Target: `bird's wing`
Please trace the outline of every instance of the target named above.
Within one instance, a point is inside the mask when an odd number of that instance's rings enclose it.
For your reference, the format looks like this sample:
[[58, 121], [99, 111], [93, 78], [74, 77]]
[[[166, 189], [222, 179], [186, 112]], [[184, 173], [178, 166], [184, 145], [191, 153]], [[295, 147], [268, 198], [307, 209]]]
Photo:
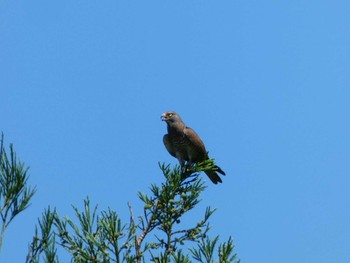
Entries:
[[191, 143], [194, 146], [200, 151], [201, 151], [202, 154], [206, 154], [206, 150], [204, 144], [200, 138], [194, 130], [189, 127], [187, 127], [184, 129], [184, 133], [187, 138]]
[[174, 157], [176, 157], [176, 153], [172, 143], [170, 139], [168, 134], [165, 134], [163, 138], [163, 142], [166, 148], [170, 154]]

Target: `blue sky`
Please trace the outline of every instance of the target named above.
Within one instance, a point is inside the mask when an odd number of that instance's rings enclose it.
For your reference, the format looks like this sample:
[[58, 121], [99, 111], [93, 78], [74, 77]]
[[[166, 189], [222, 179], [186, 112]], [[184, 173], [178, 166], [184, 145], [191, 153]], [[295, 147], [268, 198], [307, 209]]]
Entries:
[[303, 262], [348, 262], [350, 255], [350, 160], [350, 105], [350, 1], [117, 1], [0, 1], [0, 129], [4, 132], [6, 143], [12, 142], [21, 160], [30, 166], [30, 185], [38, 187], [29, 209], [17, 217], [7, 230], [0, 262], [24, 262], [28, 244], [33, 235], [36, 221], [47, 206], [56, 207], [60, 215], [73, 217], [71, 204], [81, 207], [86, 196], [102, 210], [111, 207], [127, 222], [129, 216], [127, 202], [131, 203], [136, 213], [141, 207], [137, 197], [137, 191], [146, 192], [151, 183], [164, 181], [157, 162], [178, 163], [166, 152], [161, 139], [166, 129], [159, 116], [166, 110], [176, 110], [187, 124], [200, 135], [211, 155], [227, 174], [222, 185], [213, 185], [206, 179], [208, 185], [199, 208], [193, 212], [193, 217], [201, 217], [207, 205], [218, 209], [211, 219], [212, 235], [220, 234], [223, 241], [232, 234], [241, 262]]

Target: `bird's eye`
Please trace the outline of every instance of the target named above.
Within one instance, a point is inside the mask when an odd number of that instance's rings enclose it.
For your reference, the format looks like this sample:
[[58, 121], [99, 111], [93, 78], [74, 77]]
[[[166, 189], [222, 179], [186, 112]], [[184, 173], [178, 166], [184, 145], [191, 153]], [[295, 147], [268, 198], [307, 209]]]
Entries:
[[173, 115], [173, 113], [168, 113], [168, 117], [172, 117]]

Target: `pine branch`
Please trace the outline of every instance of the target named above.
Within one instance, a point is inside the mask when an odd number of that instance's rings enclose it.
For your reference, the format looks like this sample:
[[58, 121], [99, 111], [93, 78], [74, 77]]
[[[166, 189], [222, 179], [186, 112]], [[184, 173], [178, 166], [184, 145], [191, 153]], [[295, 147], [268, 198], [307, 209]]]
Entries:
[[18, 161], [12, 144], [10, 144], [10, 156], [8, 157], [4, 147], [4, 135], [2, 134], [0, 146], [0, 215], [1, 221], [0, 244], [0, 251], [1, 253], [2, 244], [6, 229], [15, 217], [29, 207], [30, 202], [36, 191], [36, 188], [30, 188], [27, 183], [29, 177], [28, 172], [29, 168], [25, 167], [24, 163]]

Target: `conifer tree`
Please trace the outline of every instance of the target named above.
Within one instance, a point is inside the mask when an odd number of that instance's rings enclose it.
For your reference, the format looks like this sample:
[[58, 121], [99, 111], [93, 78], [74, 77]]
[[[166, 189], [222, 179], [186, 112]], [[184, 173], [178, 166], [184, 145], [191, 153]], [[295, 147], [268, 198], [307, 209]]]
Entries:
[[77, 207], [73, 207], [75, 214], [75, 220], [60, 216], [57, 211], [49, 208], [44, 212], [36, 227], [33, 239], [30, 244], [26, 262], [60, 262], [56, 247], [64, 248], [70, 256], [72, 262], [78, 263], [83, 262], [154, 262], [158, 263], [173, 262], [181, 263], [196, 262], [210, 263], [215, 262], [239, 262], [234, 251], [234, 245], [231, 237], [225, 242], [218, 244], [219, 236], [210, 238], [208, 233], [210, 229], [209, 218], [216, 210], [207, 207], [201, 219], [191, 227], [184, 227], [182, 223], [183, 216], [191, 211], [200, 201], [199, 196], [206, 188], [198, 172], [213, 168], [214, 164], [213, 160], [208, 160], [203, 163], [181, 169], [178, 165], [171, 169], [169, 165], [159, 165], [166, 180], [159, 185], [153, 183], [150, 187], [150, 194], [138, 192], [138, 196], [143, 205], [143, 214], [136, 217], [129, 203], [130, 222], [123, 223], [115, 211], [109, 209], [97, 214], [97, 206], [92, 206], [88, 197], [84, 201], [84, 207], [81, 211]]

